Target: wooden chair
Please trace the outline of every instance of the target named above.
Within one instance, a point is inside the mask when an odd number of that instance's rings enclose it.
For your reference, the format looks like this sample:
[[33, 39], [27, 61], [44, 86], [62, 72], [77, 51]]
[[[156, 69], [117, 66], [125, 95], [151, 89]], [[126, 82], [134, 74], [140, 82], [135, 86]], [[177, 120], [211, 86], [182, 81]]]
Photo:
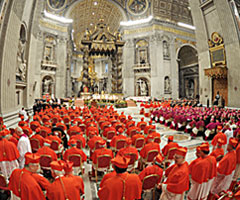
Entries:
[[11, 193], [9, 189], [8, 190], [7, 180], [6, 182], [6, 177], [2, 174], [0, 174], [0, 198], [1, 200], [5, 200], [10, 199], [11, 195]]
[[77, 147], [78, 149], [82, 149], [82, 145], [83, 147], [82, 142], [81, 140], [77, 140]]
[[161, 138], [159, 137], [155, 137], [153, 140], [153, 142], [160, 144], [161, 142]]
[[108, 131], [107, 134], [106, 138], [105, 136], [104, 139], [108, 142], [110, 142], [115, 135], [115, 131]]
[[148, 124], [143, 123], [145, 124], [140, 124], [139, 128], [143, 131], [147, 125]]
[[156, 131], [155, 129], [148, 129], [148, 133], [146, 134], [150, 134]]
[[149, 175], [145, 177], [144, 177], [142, 185], [142, 188], [143, 192], [150, 191], [148, 190], [153, 190], [153, 198], [151, 199], [155, 199], [155, 190], [154, 190], [156, 186], [158, 183], [159, 179], [159, 175], [155, 174], [150, 174], [152, 175]]
[[116, 152], [118, 152], [121, 148], [125, 148], [127, 145], [127, 143], [125, 139], [120, 139], [116, 141], [116, 144], [114, 149], [112, 149]]
[[52, 161], [52, 157], [49, 155], [43, 154], [45, 155], [41, 155], [40, 158], [40, 162], [39, 160], [40, 166], [41, 168], [45, 170], [51, 170], [51, 168], [50, 164]]
[[124, 128], [123, 124], [117, 124], [115, 127], [115, 128], [117, 132], [119, 128], [125, 129]]
[[101, 155], [99, 156], [98, 156], [96, 165], [93, 164], [93, 167], [95, 171], [96, 182], [98, 182], [98, 178], [97, 173], [99, 171], [107, 171], [109, 170], [112, 157], [109, 155]]
[[125, 123], [126, 121], [126, 117], [119, 117], [119, 119], [121, 123]]
[[46, 138], [48, 135], [47, 131], [45, 129], [41, 129], [39, 133], [43, 138]]
[[145, 143], [145, 139], [143, 138], [138, 138], [135, 140], [135, 144], [134, 145], [137, 150], [140, 151], [143, 147]]
[[175, 149], [176, 151], [177, 147], [172, 147], [174, 148], [170, 148], [168, 151], [167, 155], [163, 161], [163, 165], [164, 165], [163, 169], [165, 170], [172, 161], [174, 157], [175, 153]]
[[58, 141], [54, 140], [53, 139], [50, 147], [53, 151], [54, 149], [54, 151], [58, 156], [59, 158], [61, 154], [62, 156], [63, 149], [64, 148], [59, 146], [61, 146]]
[[80, 172], [80, 170], [83, 176], [83, 169], [82, 164], [83, 166], [82, 159], [81, 155], [77, 154], [71, 154], [73, 155], [69, 155], [68, 158], [69, 161], [73, 162], [73, 169], [74, 175], [77, 175], [75, 176], [79, 175]]
[[58, 118], [57, 117], [53, 117], [52, 120], [52, 124], [57, 124], [58, 122]]
[[83, 133], [85, 133], [86, 127], [86, 125], [82, 123], [82, 124], [79, 125], [80, 128]]
[[135, 163], [137, 160], [137, 155], [133, 153], [126, 153], [128, 154], [124, 154], [125, 156], [130, 158], [130, 159], [127, 170], [129, 172], [133, 170], [134, 174], [135, 172]]
[[135, 135], [138, 134], [138, 133], [136, 129], [132, 129], [129, 134], [129, 135], [131, 138]]
[[33, 153], [36, 153], [40, 147], [40, 143], [38, 139], [34, 138], [30, 138], [30, 142]]
[[155, 157], [159, 154], [159, 151], [155, 149], [156, 150], [150, 150], [147, 154], [147, 156], [145, 160], [143, 157], [142, 161], [143, 159], [144, 169], [145, 167], [145, 166], [153, 162]]

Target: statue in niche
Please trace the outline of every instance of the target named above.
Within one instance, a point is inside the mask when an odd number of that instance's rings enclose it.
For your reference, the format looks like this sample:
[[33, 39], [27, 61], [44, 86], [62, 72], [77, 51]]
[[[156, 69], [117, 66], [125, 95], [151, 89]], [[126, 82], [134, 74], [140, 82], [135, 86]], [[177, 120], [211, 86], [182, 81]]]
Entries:
[[16, 74], [19, 79], [19, 80], [24, 81], [26, 80], [26, 68], [25, 51], [25, 44], [26, 44], [25, 40], [21, 40], [20, 38], [19, 42], [17, 56], [17, 63]]
[[140, 84], [140, 95], [143, 96], [147, 96], [148, 91], [146, 90], [148, 90], [147, 87], [147, 83], [145, 81], [141, 81]]
[[165, 92], [170, 92], [171, 88], [170, 83], [170, 78], [169, 77], [165, 77], [164, 83], [165, 89], [164, 87]]
[[43, 93], [45, 94], [50, 92], [50, 86], [52, 82], [50, 79], [45, 79], [43, 83]]
[[146, 50], [144, 49], [145, 50], [140, 50], [139, 52], [140, 64], [145, 64], [146, 62]]
[[52, 59], [51, 53], [52, 49], [51, 47], [45, 46], [45, 52], [44, 50], [45, 56], [44, 57], [46, 61], [51, 61]]
[[164, 58], [169, 58], [170, 54], [169, 53], [169, 46], [167, 42], [168, 41], [163, 41], [163, 54]]

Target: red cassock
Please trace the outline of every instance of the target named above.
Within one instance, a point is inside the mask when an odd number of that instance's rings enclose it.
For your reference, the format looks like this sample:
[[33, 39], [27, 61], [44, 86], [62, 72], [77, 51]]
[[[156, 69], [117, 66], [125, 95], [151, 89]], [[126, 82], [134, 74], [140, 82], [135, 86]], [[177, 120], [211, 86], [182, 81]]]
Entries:
[[57, 156], [55, 152], [49, 147], [47, 146], [43, 146], [42, 148], [38, 149], [37, 154], [41, 155], [39, 156], [43, 155], [47, 155], [51, 156], [52, 160], [52, 161], [56, 161], [57, 160]]
[[224, 141], [223, 145], [227, 144], [227, 137], [224, 133], [220, 132], [218, 132], [214, 137], [211, 143], [213, 146], [216, 146], [218, 141], [218, 139], [222, 139]]
[[148, 134], [149, 130], [151, 129], [155, 130], [157, 128], [153, 125], [149, 125], [145, 127], [144, 132], [145, 135]]
[[178, 147], [178, 144], [174, 142], [171, 142], [167, 144], [163, 147], [162, 152], [164, 156], [167, 156], [168, 152], [170, 149]]
[[0, 162], [5, 161], [12, 161], [18, 159], [20, 155], [19, 156], [19, 152], [17, 148], [14, 143], [7, 141], [9, 140], [3, 139], [1, 140], [0, 141]]
[[228, 152], [219, 163], [218, 167], [217, 168], [217, 172], [224, 175], [230, 175], [236, 167], [236, 152], [234, 151], [230, 151], [232, 152]]
[[153, 166], [149, 166], [143, 169], [139, 175], [138, 175], [141, 181], [143, 181], [143, 179], [147, 176], [154, 174], [160, 175], [159, 176], [158, 184], [160, 181], [161, 181], [163, 173], [163, 170], [159, 167], [156, 165], [151, 165]]
[[85, 162], [87, 160], [87, 156], [86, 155], [82, 150], [77, 148], [78, 147], [73, 147], [71, 148], [66, 150], [63, 156], [64, 161], [65, 160], [68, 160], [68, 158], [71, 154], [72, 155], [76, 154], [81, 156], [82, 160], [82, 162]]
[[99, 132], [98, 128], [94, 126], [91, 126], [87, 128], [86, 135], [88, 137], [90, 132], [92, 132], [96, 134], [97, 136], [99, 133]]
[[121, 140], [124, 139], [122, 140], [127, 140], [127, 137], [123, 135], [117, 135], [113, 137], [110, 143], [111, 148], [112, 147], [116, 147], [116, 142], [121, 139]]
[[135, 145], [135, 141], [139, 138], [141, 138], [145, 139], [144, 135], [140, 134], [138, 134], [134, 135], [131, 139], [132, 139], [132, 145]]
[[[71, 176], [66, 176], [68, 177], [63, 176], [63, 177], [58, 178], [48, 187], [47, 192], [47, 198], [50, 200], [67, 200], [65, 199], [74, 200], [78, 200], [82, 199], [80, 197], [84, 192], [84, 186], [81, 177]], [[62, 182], [60, 180], [61, 178]], [[64, 190], [63, 188], [64, 186]]]
[[136, 126], [132, 126], [128, 128], [126, 132], [127, 135], [130, 136], [131, 136], [131, 135], [133, 131], [138, 132], [140, 132], [142, 130]]
[[23, 169], [15, 169], [11, 175], [8, 187], [13, 193], [14, 194], [19, 197], [23, 200], [45, 200], [45, 197], [43, 193], [39, 184], [32, 175], [32, 173], [27, 170], [25, 168]]
[[18, 140], [16, 137], [12, 136], [11, 136], [8, 141], [14, 143], [16, 146], [17, 148]]
[[146, 138], [146, 142], [148, 142], [149, 139], [153, 139], [154, 137], [154, 139], [158, 138], [159, 139], [159, 143], [161, 143], [161, 137], [160, 133], [155, 132], [151, 132], [153, 133], [148, 134]]
[[103, 134], [104, 137], [107, 137], [107, 133], [111, 131], [115, 132], [115, 136], [117, 134], [116, 129], [113, 127], [108, 127], [104, 129]]
[[96, 149], [92, 155], [91, 160], [92, 158], [93, 164], [96, 164], [97, 162], [97, 158], [101, 155], [110, 155], [113, 159], [113, 154], [112, 150], [104, 148], [99, 148], [101, 149]]
[[204, 182], [208, 182], [208, 181], [216, 176], [217, 169], [216, 168], [216, 159], [212, 156], [207, 156], [207, 157], [200, 159], [194, 166], [191, 170], [192, 179], [196, 182], [200, 184], [202, 184]]
[[236, 162], [237, 160], [237, 164], [240, 164], [240, 143], [239, 143], [236, 149], [236, 154], [237, 158]]
[[136, 160], [138, 160], [138, 150], [134, 147], [128, 146], [130, 147], [123, 148], [118, 151], [119, 156], [120, 155], [133, 154], [137, 155], [136, 156]]
[[102, 187], [98, 192], [99, 199], [102, 200], [122, 200], [124, 196], [126, 200], [130, 200], [141, 199], [142, 185], [141, 181], [138, 176], [139, 175], [134, 174], [130, 174], [126, 172], [125, 173], [119, 174], [110, 178], [105, 181]]
[[72, 139], [73, 139], [78, 141], [79, 139], [82, 143], [82, 148], [85, 148], [86, 142], [85, 138], [81, 135], [77, 134], [79, 135], [74, 135], [69, 138]]
[[213, 150], [211, 154], [210, 155], [210, 156], [214, 156], [216, 159], [220, 157], [220, 156], [224, 156], [224, 149], [222, 148], [218, 148], [214, 150]]
[[151, 142], [147, 144], [141, 149], [140, 154], [140, 156], [145, 159], [146, 158], [149, 151], [154, 150], [155, 150], [155, 149], [159, 151], [160, 154], [160, 148], [159, 144], [152, 142]]
[[114, 171], [109, 173], [105, 175], [104, 175], [103, 179], [102, 179], [100, 184], [100, 188], [103, 187], [105, 181], [114, 176], [116, 176], [116, 171]]
[[54, 140], [58, 142], [60, 145], [62, 142], [62, 141], [59, 137], [54, 135], [49, 135], [51, 136], [47, 136], [46, 139], [53, 141]]
[[177, 194], [181, 194], [189, 189], [189, 171], [187, 162], [182, 163], [184, 164], [179, 165], [175, 164], [171, 166], [171, 167], [167, 169], [165, 175], [166, 173], [167, 178], [166, 182], [163, 183], [166, 184], [167, 184], [167, 190], [170, 192]]
[[201, 157], [197, 158], [195, 160], [191, 161], [191, 163], [189, 165], [189, 173], [191, 176], [192, 172], [192, 171], [195, 166], [198, 162], [199, 161], [201, 160]]
[[93, 137], [88, 141], [88, 145], [91, 150], [92, 150], [95, 148], [95, 144], [98, 140], [99, 141], [104, 139], [99, 136], [95, 136]]

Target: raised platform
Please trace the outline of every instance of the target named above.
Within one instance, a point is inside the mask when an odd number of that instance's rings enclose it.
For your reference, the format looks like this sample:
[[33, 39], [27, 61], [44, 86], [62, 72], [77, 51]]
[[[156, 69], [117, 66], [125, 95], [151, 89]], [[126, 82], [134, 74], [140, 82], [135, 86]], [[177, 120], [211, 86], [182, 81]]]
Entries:
[[137, 107], [137, 106], [135, 102], [131, 100], [126, 100], [127, 104], [127, 107]]

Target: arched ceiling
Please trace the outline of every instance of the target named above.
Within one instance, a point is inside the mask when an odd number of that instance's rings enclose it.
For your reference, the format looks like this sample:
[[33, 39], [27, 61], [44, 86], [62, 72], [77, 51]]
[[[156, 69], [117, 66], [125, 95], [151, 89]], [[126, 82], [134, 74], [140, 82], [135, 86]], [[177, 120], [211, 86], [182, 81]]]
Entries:
[[76, 45], [79, 50], [80, 44], [80, 42], [87, 28], [91, 31], [99, 21], [101, 19], [103, 19], [106, 24], [110, 27], [110, 31], [114, 33], [114, 32], [118, 30], [120, 23], [124, 18], [119, 8], [113, 3], [107, 0], [83, 0], [74, 5], [69, 14], [69, 18], [73, 19], [74, 39]]
[[189, 5], [189, 0], [152, 0], [153, 6], [153, 15], [158, 18], [176, 22], [181, 22], [186, 23], [191, 25], [193, 24], [192, 20], [191, 11]]

